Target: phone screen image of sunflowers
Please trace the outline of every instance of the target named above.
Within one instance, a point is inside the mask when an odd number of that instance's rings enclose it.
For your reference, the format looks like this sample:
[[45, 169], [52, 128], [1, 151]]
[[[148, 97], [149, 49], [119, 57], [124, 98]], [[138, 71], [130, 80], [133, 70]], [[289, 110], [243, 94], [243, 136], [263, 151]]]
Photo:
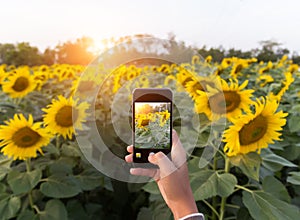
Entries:
[[135, 148], [156, 149], [170, 149], [170, 134], [171, 112], [170, 114], [171, 108], [171, 102], [135, 102]]

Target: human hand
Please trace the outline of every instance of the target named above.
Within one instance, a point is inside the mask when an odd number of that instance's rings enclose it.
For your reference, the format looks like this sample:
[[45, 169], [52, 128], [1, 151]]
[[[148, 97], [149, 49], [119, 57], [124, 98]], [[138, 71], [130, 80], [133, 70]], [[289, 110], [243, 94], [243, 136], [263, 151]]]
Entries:
[[[166, 203], [169, 207], [173, 214], [175, 219], [178, 219], [189, 214], [198, 212], [197, 208], [190, 185], [189, 181], [187, 164], [186, 163], [186, 153], [182, 146], [182, 145], [175, 130], [174, 129], [172, 133], [173, 143], [171, 153], [172, 162], [163, 152], [154, 153], [150, 153], [148, 159], [150, 163], [157, 165], [159, 169], [131, 168], [129, 172], [133, 175], [136, 175], [152, 177], [157, 183], [160, 191]], [[130, 154], [125, 157], [126, 162], [133, 162], [133, 145], [127, 147], [127, 150]]]

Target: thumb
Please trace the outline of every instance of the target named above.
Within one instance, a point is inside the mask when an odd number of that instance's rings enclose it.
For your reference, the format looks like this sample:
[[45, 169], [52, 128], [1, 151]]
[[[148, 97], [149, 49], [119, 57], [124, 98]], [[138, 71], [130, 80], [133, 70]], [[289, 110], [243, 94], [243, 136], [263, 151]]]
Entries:
[[160, 178], [163, 178], [169, 175], [175, 171], [177, 169], [170, 159], [162, 152], [159, 152], [155, 154], [151, 152], [148, 158], [149, 162], [156, 165], [160, 168]]

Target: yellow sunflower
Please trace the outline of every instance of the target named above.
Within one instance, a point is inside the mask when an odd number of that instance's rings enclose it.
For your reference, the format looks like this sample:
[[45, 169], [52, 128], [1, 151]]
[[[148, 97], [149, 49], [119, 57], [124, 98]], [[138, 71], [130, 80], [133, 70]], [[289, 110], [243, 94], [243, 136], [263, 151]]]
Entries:
[[36, 158], [38, 150], [42, 155], [42, 147], [48, 145], [52, 136], [46, 128], [41, 128], [41, 122], [34, 123], [32, 115], [29, 115], [28, 120], [21, 114], [15, 114], [13, 119], [4, 122], [7, 125], [0, 125], [0, 141], [0, 147], [4, 147], [0, 150], [3, 154], [13, 158], [14, 160], [19, 159], [24, 160], [28, 158]]
[[274, 81], [274, 80], [272, 76], [268, 74], [261, 74], [263, 75], [259, 75], [259, 77], [255, 80], [258, 82], [260, 82], [260, 87], [264, 87], [269, 83], [275, 82]]
[[193, 99], [194, 101], [198, 96], [198, 91], [207, 91], [208, 86], [212, 87], [210, 88], [215, 88], [217, 83], [217, 82], [215, 81], [219, 79], [214, 76], [206, 77], [196, 76], [198, 77], [194, 76], [191, 81], [189, 81], [185, 84], [185, 88], [186, 90]]
[[10, 75], [7, 79], [7, 80], [2, 82], [2, 88], [3, 92], [7, 93], [10, 97], [15, 98], [21, 98], [25, 96], [34, 90], [36, 86], [36, 84], [33, 77], [30, 73], [28, 69], [22, 69], [17, 69], [15, 73], [16, 74]]
[[89, 104], [87, 102], [83, 102], [79, 104], [71, 98], [67, 99], [60, 95], [57, 99], [53, 99], [51, 104], [46, 107], [48, 108], [41, 109], [46, 113], [44, 116], [44, 122], [51, 132], [55, 134], [62, 135], [66, 140], [67, 138], [71, 139], [74, 132], [74, 127], [79, 128], [77, 129], [82, 129], [82, 123], [86, 121], [85, 119], [88, 114], [84, 111], [89, 108]]
[[242, 59], [238, 59], [235, 63], [234, 61], [230, 74], [233, 77], [237, 77], [240, 73], [242, 70], [243, 69], [249, 66], [248, 62], [247, 61], [247, 60]]
[[0, 84], [1, 86], [2, 80], [3, 82], [6, 77], [6, 73], [4, 69], [4, 67], [2, 64], [0, 67]]
[[287, 91], [289, 87], [294, 81], [294, 79], [291, 73], [290, 72], [286, 72], [284, 73], [285, 75], [285, 81], [282, 82], [283, 86], [277, 94], [274, 94], [272, 91], [269, 96], [270, 98], [275, 100], [280, 101], [285, 92]]
[[210, 120], [217, 120], [222, 117], [226, 115], [226, 117], [230, 120], [241, 115], [242, 111], [249, 112], [249, 106], [254, 102], [250, 99], [254, 90], [244, 90], [248, 83], [248, 80], [244, 81], [240, 86], [237, 80], [233, 81], [232, 79], [229, 86], [225, 80], [221, 79], [221, 84], [222, 90], [212, 89], [214, 88], [209, 87], [208, 92], [198, 91], [199, 95], [195, 101], [195, 109], [197, 113], [205, 113]]
[[267, 148], [269, 143], [274, 143], [274, 140], [280, 140], [280, 132], [282, 129], [286, 122], [285, 118], [288, 114], [281, 111], [276, 113], [277, 108], [279, 104], [274, 100], [264, 99], [262, 100], [258, 100], [255, 104], [255, 113], [249, 113], [240, 117], [224, 132], [223, 139], [225, 143], [224, 150], [228, 156], [234, 156], [238, 154], [246, 154], [249, 152], [257, 151], [260, 153], [261, 148]]

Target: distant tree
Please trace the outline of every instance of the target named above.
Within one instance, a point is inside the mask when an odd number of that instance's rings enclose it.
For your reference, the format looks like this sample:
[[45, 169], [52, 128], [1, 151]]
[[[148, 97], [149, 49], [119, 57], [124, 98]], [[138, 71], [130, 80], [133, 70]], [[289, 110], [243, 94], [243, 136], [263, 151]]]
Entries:
[[218, 62], [220, 62], [225, 56], [225, 51], [221, 46], [218, 48], [214, 48], [206, 49], [206, 46], [204, 46], [198, 50], [198, 52], [201, 56], [205, 58], [206, 57], [210, 55], [211, 57], [212, 55], [213, 61]]
[[47, 65], [51, 65], [55, 63], [56, 61], [56, 51], [52, 49], [48, 48], [46, 48], [42, 56], [43, 62], [43, 63]]
[[22, 65], [34, 66], [35, 65], [41, 65], [43, 62], [42, 57], [37, 47], [29, 46], [31, 45], [27, 42], [21, 42], [16, 45], [10, 44], [5, 44], [1, 45], [0, 50], [1, 62], [6, 64], [19, 66]]
[[263, 61], [265, 62], [270, 61], [274, 62], [281, 58], [282, 56], [286, 54], [286, 55], [289, 54], [289, 50], [285, 48], [283, 48], [279, 47], [283, 44], [277, 42], [273, 40], [268, 40], [264, 41], [260, 41], [259, 44], [263, 47], [259, 50], [256, 50], [256, 56], [259, 61]]
[[3, 63], [10, 65], [12, 61], [15, 51], [15, 46], [14, 44], [10, 44], [6, 43], [7, 44], [0, 44], [0, 61], [1, 65]]
[[241, 50], [239, 50], [232, 48], [227, 51], [226, 52], [226, 57], [237, 57], [245, 59], [253, 57], [252, 56], [252, 52], [250, 51], [244, 51], [244, 52]]
[[85, 37], [81, 37], [83, 38], [78, 39], [74, 42], [69, 41], [60, 45], [59, 44], [56, 48], [57, 58], [57, 62], [60, 63], [76, 64], [85, 65], [89, 64], [94, 58], [95, 56], [91, 51], [90, 53], [89, 48], [93, 45], [93, 41], [91, 38]]

